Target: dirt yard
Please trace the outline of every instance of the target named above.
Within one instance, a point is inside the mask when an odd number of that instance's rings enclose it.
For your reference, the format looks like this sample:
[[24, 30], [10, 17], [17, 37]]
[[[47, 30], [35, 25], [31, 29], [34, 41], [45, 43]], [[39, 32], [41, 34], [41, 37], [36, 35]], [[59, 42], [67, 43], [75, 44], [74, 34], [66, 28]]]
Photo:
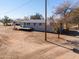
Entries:
[[[78, 37], [74, 37], [62, 35], [61, 36], [62, 39], [58, 39], [57, 36], [57, 34], [48, 33], [48, 41], [49, 41], [51, 42], [46, 42], [44, 39], [44, 33], [42, 32], [33, 32], [21, 31], [13, 30], [13, 27], [8, 27], [0, 26], [0, 59], [79, 59], [79, 54], [76, 53], [70, 50], [68, 50], [74, 47], [79, 47], [79, 45], [77, 44], [71, 44], [71, 41], [70, 40], [74, 41], [75, 40], [78, 42], [77, 40], [79, 39]], [[65, 48], [66, 46], [67, 48]], [[68, 47], [69, 49], [67, 49]], [[54, 44], [55, 43], [57, 44]], [[58, 45], [60, 46], [57, 46]]]

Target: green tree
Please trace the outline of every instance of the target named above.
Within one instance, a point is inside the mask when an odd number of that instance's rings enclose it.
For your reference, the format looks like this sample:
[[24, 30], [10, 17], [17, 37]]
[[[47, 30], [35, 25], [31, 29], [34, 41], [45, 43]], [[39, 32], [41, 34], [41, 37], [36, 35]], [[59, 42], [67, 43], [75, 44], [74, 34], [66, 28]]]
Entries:
[[3, 20], [2, 18], [2, 24], [3, 22], [4, 26], [7, 26], [9, 22], [10, 24], [13, 20], [8, 17], [9, 16], [4, 16]]
[[29, 17], [24, 16], [23, 20], [29, 20]]
[[37, 13], [34, 15], [30, 16], [30, 19], [34, 19], [34, 20], [38, 19], [42, 19], [43, 18], [41, 14]]

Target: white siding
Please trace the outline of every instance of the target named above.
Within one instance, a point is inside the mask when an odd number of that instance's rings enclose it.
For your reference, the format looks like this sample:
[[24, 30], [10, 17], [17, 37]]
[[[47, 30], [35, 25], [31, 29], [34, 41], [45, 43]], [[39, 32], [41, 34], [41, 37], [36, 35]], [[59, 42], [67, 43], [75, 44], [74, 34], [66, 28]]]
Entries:
[[[33, 30], [41, 31], [45, 31], [45, 20], [25, 20], [27, 21], [22, 21], [21, 24], [22, 25], [25, 27], [29, 27], [35, 29]], [[52, 32], [52, 28], [53, 29], [51, 25], [50, 26], [50, 21], [47, 21], [47, 30], [48, 32]], [[24, 24], [25, 22], [25, 26]], [[31, 24], [28, 24], [29, 23]], [[35, 24], [35, 25], [34, 26], [34, 24]]]

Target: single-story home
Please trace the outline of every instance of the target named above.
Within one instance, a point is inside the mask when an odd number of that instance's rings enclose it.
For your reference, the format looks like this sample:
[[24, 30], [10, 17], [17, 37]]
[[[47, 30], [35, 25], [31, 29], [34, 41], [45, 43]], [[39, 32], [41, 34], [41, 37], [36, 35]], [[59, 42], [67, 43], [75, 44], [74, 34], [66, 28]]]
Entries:
[[[40, 20], [36, 19], [38, 20], [28, 20], [22, 21], [20, 22], [20, 26], [23, 28], [32, 28], [36, 31], [45, 31], [45, 20]], [[51, 20], [47, 20], [47, 32], [53, 32], [53, 26], [50, 24], [52, 23]]]

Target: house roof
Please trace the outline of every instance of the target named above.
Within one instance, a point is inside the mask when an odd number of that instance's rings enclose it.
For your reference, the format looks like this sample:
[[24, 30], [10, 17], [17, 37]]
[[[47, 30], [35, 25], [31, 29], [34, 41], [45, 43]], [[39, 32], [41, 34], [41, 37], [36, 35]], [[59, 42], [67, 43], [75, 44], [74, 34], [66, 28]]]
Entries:
[[[20, 22], [32, 23], [45, 23], [45, 20], [40, 20], [36, 19], [38, 20], [28, 20], [22, 21]], [[47, 23], [50, 23], [52, 21], [48, 20], [47, 19]]]

